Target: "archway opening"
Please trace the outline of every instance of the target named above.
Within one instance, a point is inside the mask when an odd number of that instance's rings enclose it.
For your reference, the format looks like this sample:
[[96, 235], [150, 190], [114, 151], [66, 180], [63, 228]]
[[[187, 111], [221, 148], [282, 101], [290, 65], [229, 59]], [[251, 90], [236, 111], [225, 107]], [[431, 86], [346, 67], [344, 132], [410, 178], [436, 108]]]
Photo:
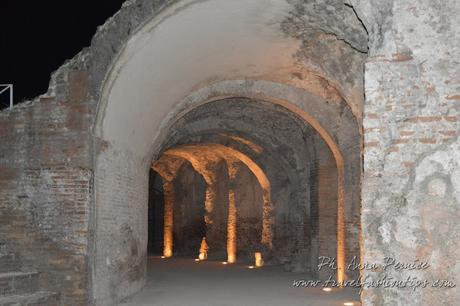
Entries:
[[[357, 211], [339, 209], [340, 181], [338, 164], [334, 154], [322, 136], [307, 121], [284, 106], [261, 100], [236, 97], [217, 100], [196, 107], [173, 121], [164, 139], [159, 157], [153, 160], [151, 165], [150, 188], [161, 190], [162, 194], [149, 199], [149, 211], [157, 209], [151, 200], [159, 201], [158, 206], [163, 208], [162, 218], [150, 219], [148, 228], [158, 228], [161, 224], [162, 238], [154, 238], [156, 253], [149, 260], [151, 272], [163, 270], [166, 266], [173, 270], [178, 266], [185, 271], [198, 263], [206, 270], [210, 270], [209, 264], [224, 264], [228, 269], [251, 268], [281, 273], [270, 275], [277, 278], [285, 272], [304, 273], [312, 279], [339, 279], [337, 262], [318, 268], [318, 257], [335, 259], [341, 243], [337, 220], [352, 220]], [[347, 256], [358, 256], [359, 245], [348, 244], [346, 250]], [[339, 213], [345, 214], [340, 219]]]
[[[152, 164], [152, 168], [162, 177], [164, 194], [163, 198], [164, 214], [164, 220], [157, 220], [157, 224], [163, 222], [163, 257], [168, 258], [176, 254], [217, 259], [235, 264], [237, 257], [249, 259], [255, 252], [267, 252], [272, 249], [273, 231], [272, 225], [273, 220], [269, 181], [261, 168], [246, 155], [232, 148], [216, 143], [202, 143], [177, 146], [166, 150], [159, 159]], [[153, 205], [148, 204], [151, 211]]]
[[[264, 191], [262, 207], [262, 229], [254, 230], [260, 239], [261, 248], [252, 246], [251, 254], [258, 248], [267, 267], [277, 266], [289, 272], [308, 273], [315, 279], [330, 276], [339, 281], [354, 277], [358, 271], [345, 271], [345, 264], [355, 256], [359, 257], [359, 243], [361, 152], [362, 76], [366, 45], [366, 34], [352, 9], [341, 3], [311, 7], [289, 1], [180, 1], [167, 7], [149, 20], [128, 40], [105, 76], [94, 132], [101, 140], [100, 152], [96, 161], [96, 254], [93, 277], [95, 300], [117, 300], [140, 290], [145, 283], [147, 236], [148, 169], [165, 155], [185, 146], [219, 145], [241, 153], [255, 163], [264, 173], [270, 186], [269, 193], [258, 176], [250, 169]], [[245, 257], [238, 254], [238, 245], [246, 243], [237, 235], [246, 231], [236, 218], [235, 235], [226, 228], [226, 239], [219, 239], [224, 246], [227, 262], [237, 261]], [[194, 165], [197, 154], [187, 151], [180, 156], [206, 181], [203, 219], [206, 226], [207, 209], [211, 198], [209, 179]], [[174, 258], [174, 215], [164, 214], [164, 228], [170, 226], [172, 234], [163, 234], [163, 244], [172, 246], [161, 254], [170, 264]], [[105, 187], [112, 174], [116, 176], [120, 172], [126, 188], [107, 193]], [[227, 223], [232, 211], [231, 201], [238, 207], [238, 194], [227, 191]], [[139, 247], [135, 258], [116, 242], [123, 239]], [[322, 255], [336, 260], [331, 269], [318, 269], [318, 258]], [[126, 237], [116, 237], [117, 223], [130, 228]], [[237, 254], [231, 256], [228, 246], [233, 244]], [[326, 19], [318, 18], [323, 12], [329, 12]], [[214, 250], [210, 241], [209, 256]], [[231, 170], [226, 174], [231, 181]], [[186, 40], [183, 33], [189, 33]], [[265, 218], [271, 212], [272, 218]]]

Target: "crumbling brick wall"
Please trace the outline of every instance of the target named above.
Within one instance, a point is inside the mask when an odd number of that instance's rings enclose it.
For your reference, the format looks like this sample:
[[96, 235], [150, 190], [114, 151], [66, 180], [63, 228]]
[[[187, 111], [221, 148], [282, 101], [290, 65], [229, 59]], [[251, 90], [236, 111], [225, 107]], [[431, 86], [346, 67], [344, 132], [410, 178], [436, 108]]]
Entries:
[[60, 98], [52, 97], [42, 97], [36, 101], [19, 105], [12, 110], [0, 113], [0, 137], [2, 141], [0, 148], [0, 239], [5, 241], [9, 251], [17, 254], [22, 265], [20, 268], [25, 271], [34, 270], [40, 272], [40, 285], [43, 289], [62, 293], [62, 304], [84, 305], [87, 301], [89, 239], [91, 235], [89, 226], [93, 181], [93, 175], [90, 150], [91, 145], [89, 131], [93, 106], [87, 100], [87, 78], [84, 72], [71, 71], [68, 75], [70, 85]]

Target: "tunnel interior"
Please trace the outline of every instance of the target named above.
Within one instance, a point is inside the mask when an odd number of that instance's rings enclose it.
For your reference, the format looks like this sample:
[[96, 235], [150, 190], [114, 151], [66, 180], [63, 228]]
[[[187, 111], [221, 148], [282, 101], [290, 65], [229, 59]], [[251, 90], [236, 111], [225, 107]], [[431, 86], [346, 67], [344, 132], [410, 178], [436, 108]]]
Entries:
[[[149, 265], [152, 252], [165, 267], [184, 257], [192, 264], [199, 258], [197, 266], [225, 262], [229, 268], [236, 269], [240, 264], [255, 266], [257, 261], [265, 266], [255, 271], [269, 271], [273, 266], [292, 272], [309, 273], [313, 279], [333, 277], [339, 281], [356, 276], [356, 271], [345, 271], [346, 263], [360, 254], [360, 187], [362, 163], [363, 66], [367, 53], [367, 34], [352, 8], [339, 1], [330, 4], [293, 1], [179, 1], [159, 11], [131, 34], [105, 74], [94, 129], [99, 150], [95, 162], [95, 253], [92, 294], [96, 301], [117, 301], [134, 294], [150, 284], [149, 271], [158, 276]], [[338, 267], [318, 269], [319, 256], [334, 258]], [[114, 176], [125, 185], [121, 188], [110, 188]]]
[[[282, 265], [285, 271], [307, 272], [318, 277], [336, 276], [336, 269], [318, 269], [318, 258], [322, 256], [335, 258], [337, 254], [338, 236], [337, 231], [338, 209], [338, 175], [337, 164], [332, 152], [323, 139], [307, 122], [283, 106], [255, 99], [236, 97], [206, 103], [187, 113], [174, 122], [162, 146], [162, 152], [152, 164], [149, 183], [149, 254], [168, 258], [177, 256], [259, 266]], [[358, 256], [359, 245], [348, 245], [347, 256]]]

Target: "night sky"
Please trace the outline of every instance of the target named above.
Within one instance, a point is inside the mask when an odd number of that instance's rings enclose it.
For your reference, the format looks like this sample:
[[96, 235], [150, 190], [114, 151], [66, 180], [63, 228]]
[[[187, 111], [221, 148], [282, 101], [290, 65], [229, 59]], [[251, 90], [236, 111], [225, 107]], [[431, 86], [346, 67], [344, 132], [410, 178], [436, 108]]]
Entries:
[[[95, 33], [98, 25], [104, 24], [105, 20], [118, 11], [124, 1], [116, 0], [42, 1], [33, 1], [3, 0], [0, 5], [0, 84], [9, 83], [14, 84], [14, 100], [15, 104], [42, 94], [47, 91], [49, 81], [51, 73], [61, 66], [66, 59], [70, 59], [85, 47], [90, 45], [91, 39]], [[0, 99], [0, 108], [7, 106], [9, 102], [9, 95], [1, 94]]]

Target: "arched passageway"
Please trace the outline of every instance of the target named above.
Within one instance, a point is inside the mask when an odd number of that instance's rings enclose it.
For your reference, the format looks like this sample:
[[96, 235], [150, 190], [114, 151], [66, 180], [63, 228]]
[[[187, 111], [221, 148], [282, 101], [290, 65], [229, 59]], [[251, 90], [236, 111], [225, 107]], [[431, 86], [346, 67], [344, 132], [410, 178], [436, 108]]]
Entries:
[[[256, 177], [263, 190], [263, 225], [261, 242], [264, 247], [264, 256], [272, 262], [285, 265], [287, 270], [296, 271], [307, 271], [317, 275], [316, 263], [319, 256], [335, 257], [338, 249], [337, 227], [338, 213], [338, 178], [337, 163], [331, 151], [322, 138], [307, 122], [284, 107], [265, 102], [241, 98], [230, 98], [208, 103], [193, 110], [178, 120], [172, 127], [165, 146], [173, 148], [165, 151], [159, 160], [154, 163], [154, 168], [170, 181], [174, 179], [174, 174], [181, 165], [178, 159], [188, 159], [197, 171], [202, 174], [209, 187], [215, 185], [219, 178], [211, 169], [215, 168], [220, 160], [226, 160], [228, 165], [235, 165], [237, 159], [248, 167]], [[323, 270], [323, 277], [332, 272]], [[204, 141], [205, 145], [195, 145]], [[233, 167], [228, 167], [230, 175]], [[224, 192], [224, 200], [229, 196]], [[169, 252], [165, 256], [173, 255]]]
[[[271, 3], [258, 14], [260, 1], [228, 1], [179, 2], [167, 7], [135, 33], [118, 56], [106, 77], [94, 129], [104, 146], [96, 160], [96, 214], [95, 257], [93, 279], [95, 300], [117, 299], [132, 294], [144, 286], [148, 235], [148, 172], [152, 167], [162, 177], [165, 206], [163, 220], [163, 257], [189, 253], [199, 245], [195, 242], [187, 246], [187, 239], [176, 232], [191, 222], [186, 215], [187, 205], [176, 190], [196, 193], [199, 204], [191, 214], [202, 220], [196, 231], [208, 238], [209, 256], [225, 253], [220, 259], [232, 263], [260, 252], [267, 265], [278, 265], [289, 271], [310, 273], [315, 277], [343, 280], [355, 273], [345, 271], [345, 262], [359, 255], [359, 198], [361, 163], [362, 61], [360, 24], [352, 10], [339, 6], [332, 21], [351, 26], [341, 34], [350, 38], [351, 44], [314, 27], [298, 15], [302, 8], [283, 1]], [[338, 268], [318, 270], [319, 256], [335, 258]], [[124, 189], [110, 191], [105, 187], [112, 176], [124, 182]], [[126, 226], [123, 238], [114, 235], [112, 219]], [[213, 202], [220, 202], [222, 210], [213, 217]], [[180, 188], [197, 179], [196, 189]], [[193, 40], [183, 40], [186, 28]], [[234, 191], [240, 181], [252, 181]], [[119, 244], [120, 239], [132, 245], [128, 248]], [[176, 210], [181, 212], [181, 217], [174, 216]], [[238, 173], [236, 165], [245, 170]], [[132, 275], [130, 281], [122, 275]], [[217, 164], [221, 170], [213, 171]], [[106, 250], [119, 250], [114, 254]]]
[[[176, 230], [175, 223], [183, 223], [183, 219], [189, 219], [197, 215], [178, 204], [185, 201], [185, 205], [191, 205], [199, 208], [197, 225], [187, 232], [201, 232], [194, 239], [198, 241], [198, 246], [192, 252], [198, 254], [201, 238], [205, 237], [212, 255], [223, 251], [227, 253], [226, 260], [230, 263], [236, 262], [237, 248], [239, 253], [247, 247], [246, 252], [251, 248], [260, 252], [262, 248], [266, 251], [272, 250], [273, 232], [273, 210], [270, 198], [270, 184], [264, 172], [249, 158], [240, 152], [221, 144], [203, 144], [185, 145], [166, 150], [160, 159], [153, 164], [153, 169], [163, 177], [165, 198], [163, 257], [171, 257], [176, 244], [174, 237], [182, 236], [187, 230], [183, 227]], [[201, 225], [205, 226], [204, 231], [196, 230]], [[201, 179], [192, 173], [193, 172], [200, 173]], [[203, 184], [207, 184], [204, 188], [200, 188]], [[241, 234], [245, 232], [249, 235]], [[226, 249], [221, 248], [226, 245]]]
[[[148, 226], [158, 228], [157, 223], [163, 224], [162, 239], [153, 239], [153, 244], [162, 244], [161, 258], [185, 258], [230, 264], [272, 267], [281, 266], [284, 271], [305, 272], [317, 279], [339, 278], [340, 269], [324, 267], [318, 270], [318, 257], [337, 258], [341, 246], [349, 257], [359, 257], [357, 245], [346, 248], [339, 227], [340, 221], [352, 219], [356, 211], [340, 209], [339, 197], [346, 187], [339, 170], [344, 158], [338, 160], [322, 135], [325, 131], [316, 129], [303, 117], [289, 109], [286, 105], [250, 98], [239, 97], [216, 100], [201, 104], [173, 121], [162, 144], [159, 157], [152, 162], [151, 167], [158, 177], [162, 183], [162, 195], [148, 205], [151, 210], [157, 205], [164, 208], [161, 218], [157, 218]], [[207, 247], [202, 249], [204, 239]], [[348, 236], [350, 241], [357, 237]], [[334, 143], [333, 149], [339, 151]], [[260, 260], [256, 261], [256, 253]]]

